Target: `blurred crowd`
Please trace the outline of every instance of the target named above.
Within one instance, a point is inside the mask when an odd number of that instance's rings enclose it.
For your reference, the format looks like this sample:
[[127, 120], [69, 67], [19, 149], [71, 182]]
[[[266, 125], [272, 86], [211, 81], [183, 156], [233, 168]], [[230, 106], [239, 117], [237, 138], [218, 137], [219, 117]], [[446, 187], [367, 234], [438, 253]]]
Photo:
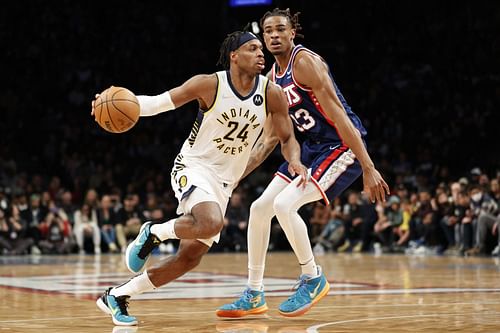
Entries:
[[[391, 194], [384, 203], [372, 203], [354, 186], [327, 206], [320, 202], [308, 204], [299, 211], [307, 223], [312, 244], [317, 255], [329, 252], [360, 252], [453, 255], [500, 255], [500, 190], [499, 186], [500, 174], [488, 175], [476, 167], [459, 179], [440, 183], [434, 187], [419, 184], [416, 178], [403, 178], [392, 185]], [[124, 251], [129, 242], [136, 237], [143, 223], [147, 221], [162, 222], [177, 216], [175, 212], [177, 203], [162, 177], [146, 182], [145, 186], [136, 190], [130, 187], [124, 194], [118, 187], [107, 188], [97, 181], [91, 188], [70, 190], [62, 185], [59, 177], [54, 176], [47, 182], [40, 176], [27, 177], [14, 175], [13, 186], [0, 188], [0, 249], [3, 254], [18, 254], [119, 253]], [[210, 251], [246, 251], [249, 204], [257, 194], [255, 186], [246, 180], [237, 188], [230, 200], [220, 241]], [[278, 222], [274, 217], [272, 224], [270, 250], [290, 250], [289, 244]], [[174, 253], [178, 245], [178, 240], [167, 240], [158, 248], [157, 253]]]
[[[296, 40], [322, 55], [330, 65], [341, 90], [368, 130], [368, 150], [393, 192], [386, 205], [372, 206], [361, 194], [360, 181], [329, 207], [313, 203], [301, 209], [317, 252], [338, 251], [486, 254], [497, 253], [499, 159], [496, 116], [500, 102], [500, 74], [499, 49], [500, 13], [497, 2], [465, 3], [457, 7], [436, 1], [425, 5], [384, 0], [369, 3], [318, 1], [275, 1], [274, 6], [233, 9], [224, 2], [216, 4], [200, 2], [196, 11], [190, 2], [107, 2], [99, 5], [99, 14], [107, 19], [96, 19], [94, 4], [64, 0], [55, 3], [33, 0], [28, 7], [18, 2], [8, 2], [0, 13], [0, 39], [5, 47], [0, 54], [2, 77], [9, 80], [0, 92], [0, 245], [3, 253], [93, 253], [122, 251], [146, 219], [161, 221], [175, 216], [176, 201], [170, 188], [170, 168], [197, 115], [196, 102], [157, 117], [142, 118], [131, 131], [116, 136], [101, 130], [90, 116], [90, 104], [94, 95], [111, 85], [124, 86], [139, 94], [158, 94], [182, 82], [194, 74], [214, 72], [220, 43], [228, 32], [242, 27], [247, 21], [258, 20], [266, 10], [279, 6], [301, 11], [300, 20], [305, 38]], [[249, 205], [262, 191], [283, 159], [276, 150], [260, 168], [241, 182], [229, 205], [222, 240], [212, 251], [245, 251]], [[271, 250], [290, 249], [276, 220], [272, 223]], [[173, 241], [164, 243], [159, 251], [173, 252], [178, 244]], [[273, 60], [266, 54], [267, 68]]]

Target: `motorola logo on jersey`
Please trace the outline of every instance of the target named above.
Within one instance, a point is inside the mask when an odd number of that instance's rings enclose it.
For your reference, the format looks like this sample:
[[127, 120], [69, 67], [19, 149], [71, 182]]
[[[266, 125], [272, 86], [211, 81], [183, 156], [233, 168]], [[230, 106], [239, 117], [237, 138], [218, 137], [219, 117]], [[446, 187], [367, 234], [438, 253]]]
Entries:
[[256, 94], [253, 98], [253, 102], [256, 106], [260, 106], [263, 102], [263, 98], [262, 95], [258, 94]]
[[302, 101], [302, 99], [300, 95], [296, 90], [297, 88], [294, 83], [291, 83], [291, 84], [285, 87], [283, 87], [283, 91], [285, 92], [287, 99], [289, 107], [291, 107], [298, 104]]

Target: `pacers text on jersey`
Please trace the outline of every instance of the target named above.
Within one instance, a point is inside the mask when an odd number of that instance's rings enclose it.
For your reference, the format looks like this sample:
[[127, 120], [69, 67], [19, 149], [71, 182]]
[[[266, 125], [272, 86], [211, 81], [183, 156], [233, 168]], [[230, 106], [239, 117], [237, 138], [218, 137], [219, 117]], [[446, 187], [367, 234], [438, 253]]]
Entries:
[[217, 146], [217, 148], [225, 154], [235, 155], [241, 153], [249, 144], [247, 140], [249, 130], [254, 130], [260, 126], [260, 123], [256, 122], [257, 116], [247, 108], [246, 112], [243, 108], [232, 108], [227, 112], [223, 112], [217, 119], [218, 122], [229, 129], [223, 137], [218, 137], [212, 140]]

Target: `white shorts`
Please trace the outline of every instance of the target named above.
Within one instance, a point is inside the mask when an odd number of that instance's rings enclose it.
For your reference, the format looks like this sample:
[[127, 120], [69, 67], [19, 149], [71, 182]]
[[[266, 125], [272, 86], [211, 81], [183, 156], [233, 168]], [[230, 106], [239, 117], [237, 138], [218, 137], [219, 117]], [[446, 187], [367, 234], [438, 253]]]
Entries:
[[[179, 203], [177, 210], [177, 214], [190, 214], [193, 207], [199, 203], [204, 202], [216, 202], [219, 206], [221, 210], [222, 216], [224, 216], [227, 208], [228, 202], [232, 192], [232, 188], [207, 172], [204, 172], [199, 169], [185, 168], [172, 173], [171, 182], [172, 188]], [[220, 233], [208, 239], [197, 239], [201, 242], [210, 247], [214, 242], [218, 242], [220, 238]]]

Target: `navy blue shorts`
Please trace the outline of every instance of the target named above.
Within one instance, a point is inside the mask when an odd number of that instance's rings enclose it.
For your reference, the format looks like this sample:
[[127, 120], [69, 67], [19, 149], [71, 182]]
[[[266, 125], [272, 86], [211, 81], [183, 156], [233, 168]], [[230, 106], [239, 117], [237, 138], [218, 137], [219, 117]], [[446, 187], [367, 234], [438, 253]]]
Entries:
[[[307, 167], [311, 169], [311, 181], [317, 186], [321, 193], [325, 204], [329, 204], [331, 200], [338, 196], [356, 180], [362, 173], [361, 165], [353, 153], [347, 146], [336, 143], [332, 144], [328, 143], [317, 144], [306, 141], [301, 145], [301, 162]], [[279, 168], [276, 175], [281, 177], [290, 183], [293, 178], [288, 171], [288, 162], [284, 162]]]

